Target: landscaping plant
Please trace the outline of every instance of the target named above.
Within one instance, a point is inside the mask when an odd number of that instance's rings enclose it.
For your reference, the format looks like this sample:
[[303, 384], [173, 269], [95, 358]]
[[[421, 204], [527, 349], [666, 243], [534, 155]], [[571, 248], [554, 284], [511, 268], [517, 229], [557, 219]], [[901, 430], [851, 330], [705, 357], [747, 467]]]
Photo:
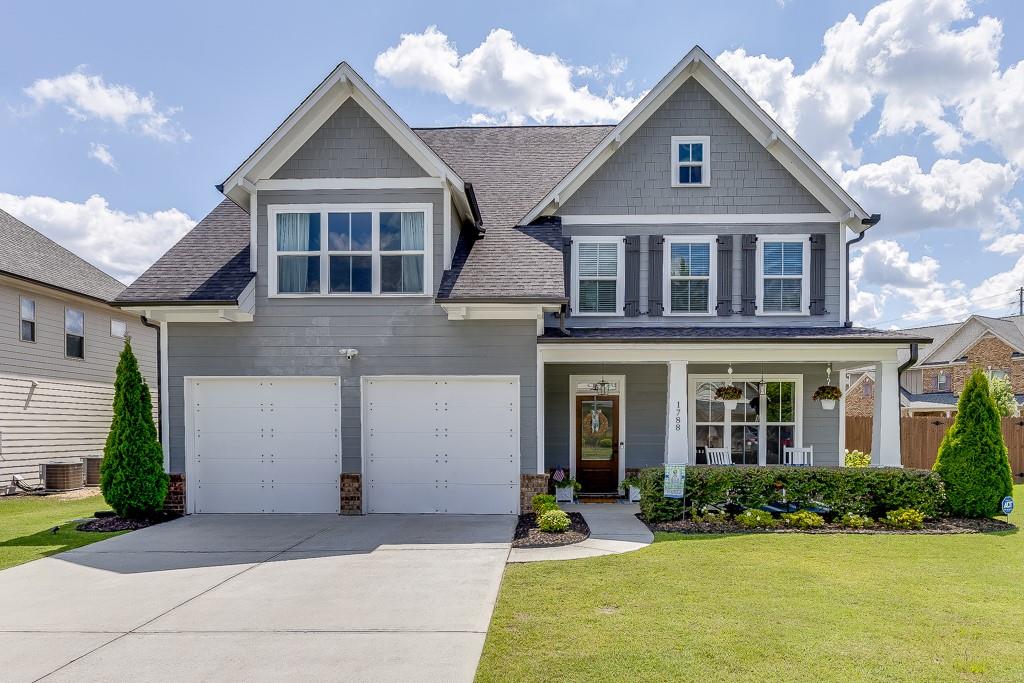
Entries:
[[531, 507], [533, 511], [538, 517], [548, 510], [554, 509], [558, 509], [558, 507], [554, 496], [549, 494], [536, 494], [531, 499]]
[[758, 528], [771, 528], [777, 526], [778, 522], [769, 512], [763, 510], [750, 508], [744, 511], [735, 517], [736, 521], [742, 526], [749, 529]]
[[949, 509], [954, 515], [966, 517], [987, 517], [999, 514], [1001, 498], [1012, 494], [1012, 478], [1007, 451], [1001, 431], [1001, 420], [996, 404], [991, 395], [987, 376], [980, 369], [974, 371], [967, 381], [958, 403], [957, 412], [953, 425], [946, 433], [940, 446], [934, 469], [944, 480], [947, 491]]
[[856, 529], [863, 529], [873, 526], [874, 522], [870, 517], [853, 513], [845, 513], [838, 519], [838, 523], [845, 528]]
[[847, 467], [869, 467], [871, 463], [871, 458], [870, 454], [856, 449], [854, 450], [845, 450], [844, 465]]
[[163, 455], [152, 413], [152, 405], [149, 388], [144, 381], [131, 347], [130, 339], [126, 339], [116, 372], [114, 387], [113, 418], [104, 449], [104, 458], [101, 465], [100, 488], [106, 501], [119, 516], [131, 518], [145, 518], [162, 509], [168, 489], [168, 477], [163, 468]]
[[541, 515], [538, 520], [538, 526], [541, 531], [548, 532], [560, 533], [569, 529], [570, 525], [570, 520], [568, 515], [564, 511], [556, 509], [547, 511]]
[[838, 400], [842, 397], [842, 392], [838, 386], [827, 385], [823, 385], [816, 388], [815, 392], [812, 395], [812, 400], [818, 401], [825, 400]]
[[1020, 408], [1017, 403], [1011, 382], [1007, 379], [1003, 378], [990, 379], [990, 394], [995, 402], [997, 410], [1001, 417], [1015, 417], [1019, 415]]
[[925, 515], [916, 509], [905, 508], [890, 511], [879, 521], [884, 525], [894, 529], [922, 529], [924, 526]]
[[781, 517], [784, 523], [789, 526], [801, 529], [807, 529], [820, 528], [824, 526], [825, 522], [824, 518], [819, 514], [806, 510], [800, 510], [795, 512], [782, 514]]

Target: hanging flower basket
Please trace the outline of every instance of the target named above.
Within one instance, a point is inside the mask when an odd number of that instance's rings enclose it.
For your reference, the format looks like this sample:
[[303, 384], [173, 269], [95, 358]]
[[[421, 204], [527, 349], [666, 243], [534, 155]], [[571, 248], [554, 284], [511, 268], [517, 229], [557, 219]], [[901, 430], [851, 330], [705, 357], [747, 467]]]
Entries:
[[812, 395], [812, 400], [820, 401], [823, 409], [828, 410], [833, 410], [836, 405], [836, 401], [841, 397], [842, 393], [838, 386], [824, 385], [818, 387]]
[[743, 393], [740, 388], [730, 385], [724, 385], [715, 389], [714, 396], [715, 399], [724, 403], [727, 410], [731, 411], [737, 407], [739, 400], [743, 398]]

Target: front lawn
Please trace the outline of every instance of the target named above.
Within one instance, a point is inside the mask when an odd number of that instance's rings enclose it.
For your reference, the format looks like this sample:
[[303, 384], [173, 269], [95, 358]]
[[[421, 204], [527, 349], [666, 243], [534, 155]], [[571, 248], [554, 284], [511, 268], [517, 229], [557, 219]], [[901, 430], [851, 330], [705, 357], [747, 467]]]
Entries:
[[[77, 532], [73, 520], [92, 516], [96, 511], [109, 509], [101, 495], [97, 494], [89, 497], [69, 500], [53, 496], [0, 497], [0, 570], [43, 557], [82, 546], [114, 536], [119, 533]], [[56, 534], [52, 533], [53, 526], [61, 526]]]
[[[692, 536], [659, 533], [653, 546], [633, 553], [577, 561], [508, 565], [476, 678], [481, 681], [643, 680], [648, 681], [1021, 681], [1024, 650], [1020, 621], [1024, 611], [1024, 534], [1013, 531], [995, 534], [942, 536], [768, 535]], [[1024, 486], [1016, 486], [1014, 524], [1023, 525]]]

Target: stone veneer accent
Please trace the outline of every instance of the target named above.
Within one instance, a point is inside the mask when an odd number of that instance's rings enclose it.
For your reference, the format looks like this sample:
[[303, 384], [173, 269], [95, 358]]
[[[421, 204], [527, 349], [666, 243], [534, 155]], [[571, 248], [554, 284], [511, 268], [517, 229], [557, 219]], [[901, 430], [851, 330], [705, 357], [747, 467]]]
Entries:
[[990, 334], [984, 334], [966, 353], [966, 362], [953, 363], [947, 366], [929, 367], [923, 369], [923, 389], [925, 393], [940, 391], [937, 386], [937, 376], [942, 370], [950, 374], [950, 390], [955, 394], [961, 393], [967, 378], [974, 369], [991, 370], [1003, 370], [1009, 372], [1011, 383], [1014, 393], [1024, 393], [1024, 361], [1013, 358], [1013, 349], [1000, 339]]
[[169, 486], [167, 495], [164, 504], [164, 510], [169, 513], [181, 515], [185, 514], [186, 493], [185, 478], [184, 474], [177, 473], [169, 475]]
[[549, 475], [545, 473], [539, 474], [521, 474], [520, 503], [520, 512], [531, 510], [531, 500], [534, 495], [548, 492], [548, 479]]
[[[870, 378], [866, 378], [846, 394], [846, 416], [852, 416], [873, 417], [874, 405], [874, 380]], [[871, 386], [871, 392], [867, 395], [864, 394], [864, 384]]]
[[342, 473], [340, 477], [341, 501], [341, 515], [362, 515], [361, 487], [361, 473]]

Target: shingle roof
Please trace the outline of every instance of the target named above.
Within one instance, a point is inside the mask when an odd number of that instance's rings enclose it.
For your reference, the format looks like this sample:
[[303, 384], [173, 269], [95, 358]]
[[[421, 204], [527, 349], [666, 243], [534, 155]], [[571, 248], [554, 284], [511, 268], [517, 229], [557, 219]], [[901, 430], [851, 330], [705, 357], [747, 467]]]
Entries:
[[607, 328], [572, 328], [563, 333], [559, 328], [546, 328], [543, 338], [545, 342], [618, 342], [705, 341], [711, 340], [753, 342], [773, 341], [790, 342], [820, 341], [839, 342], [869, 342], [928, 343], [929, 338], [890, 330], [850, 327], [745, 327], [730, 326], [672, 327], [657, 327]]
[[486, 234], [480, 241], [461, 240], [453, 260], [453, 266], [442, 283], [438, 298], [519, 298], [561, 299], [565, 298], [561, 244], [561, 230], [555, 225], [518, 226], [519, 221], [542, 199], [545, 194], [591, 151], [614, 126], [524, 126], [520, 127], [477, 127], [414, 129], [416, 133], [466, 181], [473, 184]]
[[230, 200], [225, 199], [129, 287], [116, 298], [116, 304], [184, 302], [198, 303], [211, 302], [234, 302], [253, 277], [249, 267], [249, 214]]
[[6, 212], [0, 209], [0, 272], [106, 302], [111, 300], [125, 289], [125, 285]]

